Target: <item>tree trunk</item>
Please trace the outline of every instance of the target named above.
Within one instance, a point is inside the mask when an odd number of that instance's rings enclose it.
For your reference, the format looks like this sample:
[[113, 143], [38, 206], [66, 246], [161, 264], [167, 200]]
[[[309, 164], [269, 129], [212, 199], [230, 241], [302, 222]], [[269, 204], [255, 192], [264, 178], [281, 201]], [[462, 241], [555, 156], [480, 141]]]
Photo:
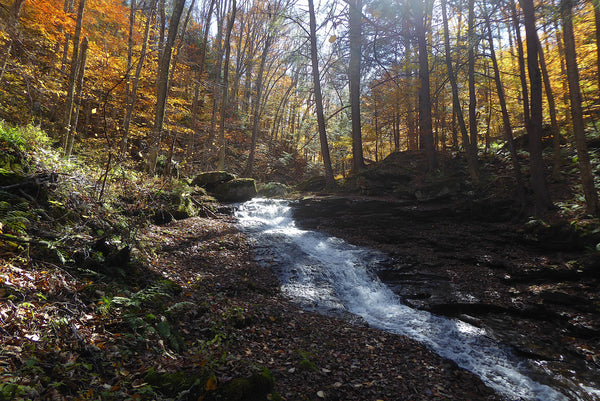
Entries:
[[155, 117], [152, 135], [152, 146], [150, 150], [149, 161], [149, 173], [154, 175], [156, 168], [156, 163], [162, 140], [162, 134], [168, 94], [170, 63], [171, 65], [172, 48], [176, 38], [179, 24], [185, 3], [185, 0], [175, 0], [169, 26], [167, 38], [159, 63], [159, 68], [157, 80], [157, 101], [155, 109]]
[[310, 41], [310, 49], [315, 102], [321, 150], [325, 173], [326, 186], [330, 188], [335, 186], [335, 181], [332, 168], [326, 130], [322, 99], [318, 61], [317, 45], [316, 22], [314, 4], [313, 0], [308, 0], [309, 9]]
[[0, 73], [0, 83], [1, 83], [6, 70], [7, 65], [9, 60], [13, 42], [17, 36], [17, 29], [19, 21], [21, 10], [25, 0], [14, 0], [13, 4], [10, 11], [8, 29], [9, 27], [9, 36], [10, 38], [5, 50], [4, 51], [4, 59]]
[[144, 36], [141, 51], [133, 81], [123, 125], [123, 134], [120, 147], [120, 156], [124, 157], [127, 150], [130, 127], [133, 113], [137, 99], [137, 92], [141, 75], [147, 52], [147, 48], [149, 37], [151, 20], [156, 10], [157, 0], [155, 0], [151, 9], [151, 14], [147, 16], [145, 27]]
[[436, 168], [437, 164], [435, 155], [432, 122], [432, 106], [430, 90], [430, 81], [428, 55], [427, 31], [426, 26], [429, 19], [429, 5], [427, 1], [423, 1], [420, 6], [421, 10], [421, 14], [416, 16], [416, 26], [419, 54], [419, 112], [420, 134], [424, 146], [427, 159], [428, 169], [432, 170]]
[[211, 0], [205, 23], [203, 29], [203, 40], [201, 48], [200, 57], [198, 64], [199, 68], [197, 75], [197, 79], [194, 91], [194, 97], [192, 105], [191, 120], [191, 127], [193, 132], [188, 143], [187, 154], [188, 158], [192, 156], [195, 142], [196, 128], [196, 119], [200, 108], [199, 105], [199, 98], [201, 83], [203, 77], [209, 30], [213, 12], [216, 0]]
[[517, 46], [518, 61], [522, 92], [523, 110], [523, 117], [526, 127], [530, 119], [530, 111], [528, 87], [525, 64], [525, 60], [519, 20], [516, 5], [514, 0], [510, 0], [509, 4], [511, 8], [513, 25], [515, 30], [515, 38]]
[[540, 64], [542, 75], [548, 106], [551, 122], [551, 128], [553, 136], [553, 176], [556, 180], [560, 177], [561, 169], [561, 156], [560, 141], [561, 137], [560, 130], [557, 119], [556, 104], [545, 59], [544, 52], [540, 44], [538, 44], [540, 50], [539, 54], [540, 58]]
[[231, 45], [230, 40], [237, 10], [237, 5], [236, 0], [232, 0], [231, 13], [228, 19], [224, 44], [225, 50], [223, 72], [223, 78], [221, 104], [221, 112], [219, 132], [219, 141], [220, 145], [218, 157], [218, 170], [224, 170], [225, 166], [226, 148], [225, 126], [227, 117], [228, 97], [229, 69]]
[[80, 0], [78, 9], [75, 33], [73, 39], [73, 51], [67, 90], [63, 119], [63, 131], [62, 144], [63, 152], [66, 152], [67, 148], [68, 140], [72, 127], [70, 125], [72, 114], [76, 79], [77, 77], [78, 57], [82, 24], [85, 5], [86, 0]]
[[67, 146], [65, 152], [65, 157], [70, 157], [72, 152], [75, 136], [77, 131], [78, 119], [81, 106], [83, 85], [87, 58], [88, 44], [88, 39], [86, 36], [82, 41], [78, 64], [78, 73], [76, 81], [76, 100], [77, 102], [75, 114], [70, 124], [71, 128], [67, 142]]
[[598, 92], [600, 92], [600, 0], [593, 0], [594, 13], [595, 25], [595, 33], [597, 56], [596, 60], [597, 68], [597, 73], [596, 75], [598, 88]]
[[599, 212], [598, 196], [594, 184], [594, 178], [590, 163], [589, 155], [586, 143], [582, 106], [582, 97], [579, 85], [579, 76], [572, 19], [572, 0], [561, 0], [560, 6], [563, 26], [564, 46], [571, 104], [571, 111], [573, 123], [574, 134], [585, 199], [588, 213], [598, 216]]
[[352, 135], [352, 155], [353, 159], [352, 166], [352, 172], [356, 173], [364, 168], [364, 162], [362, 144], [360, 100], [361, 49], [362, 25], [362, 0], [351, 0], [348, 2], [349, 8], [349, 32], [350, 54], [348, 73], [350, 95], [351, 113]]
[[475, 49], [477, 45], [477, 40], [475, 32], [474, 0], [468, 0], [468, 30], [467, 34], [468, 48], [468, 77], [469, 99], [469, 123], [470, 145], [477, 155], [478, 142], [477, 105], [477, 99], [475, 85]]
[[[458, 122], [463, 142], [468, 164], [469, 174], [475, 185], [478, 185], [480, 181], [478, 168], [477, 157], [474, 146], [470, 146], [470, 142], [461, 106], [457, 81], [452, 62], [451, 56], [448, 24], [446, 0], [441, 0], [442, 14], [444, 29], [445, 58], [448, 78], [450, 82], [452, 91], [453, 105], [454, 114]], [[455, 140], [455, 146], [457, 143], [457, 137]]]
[[256, 93], [253, 99], [252, 112], [253, 118], [253, 122], [251, 138], [251, 144], [250, 151], [244, 175], [248, 177], [252, 176], [253, 165], [255, 156], [255, 152], [258, 134], [259, 122], [261, 114], [259, 112], [261, 101], [263, 86], [263, 77], [267, 56], [271, 45], [272, 37], [270, 33], [267, 33], [267, 38], [266, 38], [261, 56], [258, 74], [255, 85], [256, 87]]
[[539, 50], [539, 41], [536, 29], [536, 23], [533, 0], [519, 0], [523, 10], [527, 44], [527, 62], [530, 85], [531, 96], [530, 103], [530, 121], [526, 125], [529, 139], [531, 183], [533, 191], [536, 213], [542, 213], [548, 210], [551, 205], [551, 202], [546, 182], [544, 170], [544, 164], [542, 154], [542, 134], [543, 110], [542, 97], [543, 97], [541, 73], [538, 60]]
[[522, 177], [521, 168], [513, 138], [512, 128], [508, 111], [504, 89], [501, 81], [500, 72], [494, 48], [491, 26], [489, 19], [489, 15], [486, 15], [485, 18], [490, 55], [494, 72], [494, 80], [496, 87], [498, 99], [500, 104], [503, 123], [503, 127], [504, 137], [508, 145], [510, 153], [517, 186], [517, 193], [520, 201], [523, 205], [525, 201], [525, 189], [524, 182]]

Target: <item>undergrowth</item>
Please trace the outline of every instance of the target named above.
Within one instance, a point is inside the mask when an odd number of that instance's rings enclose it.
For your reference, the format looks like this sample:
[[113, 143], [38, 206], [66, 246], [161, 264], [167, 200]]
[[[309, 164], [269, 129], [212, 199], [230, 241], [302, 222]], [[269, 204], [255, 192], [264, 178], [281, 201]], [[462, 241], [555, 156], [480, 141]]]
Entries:
[[0, 400], [61, 399], [189, 399], [178, 395], [188, 390], [166, 382], [175, 378], [155, 375], [154, 382], [144, 379], [139, 372], [152, 371], [161, 361], [186, 356], [189, 366], [180, 373], [192, 377], [197, 389], [193, 394], [196, 399], [215, 389], [202, 347], [186, 344], [178, 327], [178, 316], [197, 306], [186, 300], [179, 285], [150, 269], [147, 255], [153, 254], [139, 233], [150, 224], [200, 214], [214, 209], [214, 202], [184, 181], [150, 177], [124, 165], [95, 164], [89, 160], [104, 158], [93, 154], [89, 159], [65, 158], [51, 146], [52, 141], [43, 131], [33, 126], [16, 128], [0, 120], [0, 344]]

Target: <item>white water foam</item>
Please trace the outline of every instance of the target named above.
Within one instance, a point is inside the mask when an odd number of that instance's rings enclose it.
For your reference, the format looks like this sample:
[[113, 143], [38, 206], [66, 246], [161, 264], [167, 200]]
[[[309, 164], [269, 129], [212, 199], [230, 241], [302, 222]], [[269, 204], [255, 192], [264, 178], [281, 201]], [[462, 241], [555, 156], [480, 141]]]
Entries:
[[271, 265], [278, 275], [285, 293], [306, 307], [322, 310], [342, 310], [360, 316], [373, 327], [412, 338], [424, 344], [441, 356], [454, 361], [461, 367], [479, 376], [487, 385], [511, 400], [535, 400], [546, 401], [595, 399], [594, 393], [579, 386], [584, 396], [578, 391], [567, 396], [547, 385], [541, 384], [529, 377], [526, 364], [517, 358], [505, 347], [486, 336], [486, 331], [460, 321], [438, 316], [408, 307], [368, 268], [386, 257], [374, 251], [350, 245], [344, 241], [315, 231], [297, 229], [287, 202], [278, 200], [256, 199], [240, 205], [236, 213], [240, 226], [256, 239], [259, 250], [263, 249]]

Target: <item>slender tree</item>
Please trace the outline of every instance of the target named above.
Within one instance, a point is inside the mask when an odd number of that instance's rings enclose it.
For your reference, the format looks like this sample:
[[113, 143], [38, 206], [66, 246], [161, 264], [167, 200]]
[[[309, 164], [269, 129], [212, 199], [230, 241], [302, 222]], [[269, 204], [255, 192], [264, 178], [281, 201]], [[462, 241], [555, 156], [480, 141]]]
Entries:
[[1, 83], [6, 70], [6, 69], [12, 48], [13, 43], [16, 39], [18, 26], [21, 10], [25, 0], [14, 0], [13, 4], [10, 10], [9, 15], [8, 27], [10, 38], [4, 50], [4, 61], [2, 62], [2, 66], [0, 70], [0, 83]]
[[230, 14], [228, 19], [225, 38], [224, 42], [225, 50], [223, 70], [223, 77], [221, 101], [221, 109], [220, 118], [219, 137], [218, 170], [224, 170], [225, 166], [226, 148], [226, 143], [225, 128], [227, 116], [228, 100], [229, 69], [231, 45], [231, 34], [236, 16], [237, 8], [236, 0], [232, 0]]
[[571, 104], [571, 112], [573, 123], [573, 129], [577, 151], [579, 165], [586, 204], [588, 213], [598, 216], [600, 210], [598, 202], [598, 196], [594, 184], [594, 177], [591, 168], [590, 160], [586, 142], [583, 116], [581, 91], [579, 85], [579, 75], [572, 19], [572, 10], [573, 4], [572, 0], [561, 0], [560, 7], [563, 26], [564, 46]]
[[429, 60], [427, 33], [427, 26], [430, 16], [429, 7], [433, 4], [429, 1], [422, 1], [416, 6], [415, 25], [419, 54], [419, 120], [421, 137], [425, 150], [429, 170], [433, 170], [437, 165], [434, 147], [432, 116], [432, 108], [430, 83]]
[[364, 168], [364, 164], [361, 125], [361, 108], [360, 110], [361, 96], [360, 84], [361, 78], [361, 49], [362, 27], [362, 0], [349, 0], [349, 29], [350, 57], [348, 70], [348, 74], [350, 94], [352, 133], [352, 171], [356, 173]]
[[121, 139], [120, 152], [120, 156], [124, 157], [126, 151], [127, 151], [130, 126], [137, 99], [137, 94], [139, 83], [147, 53], [147, 48], [150, 31], [151, 21], [156, 11], [157, 0], [153, 0], [153, 3], [150, 9], [150, 13], [146, 19], [144, 31], [144, 36], [142, 46], [133, 80], [127, 101], [126, 113], [124, 118], [123, 127], [123, 134]]
[[480, 183], [479, 174], [477, 163], [477, 157], [474, 146], [470, 146], [470, 142], [460, 101], [457, 81], [453, 66], [450, 49], [450, 44], [446, 0], [441, 0], [442, 14], [444, 33], [445, 59], [448, 78], [451, 85], [454, 115], [456, 116], [462, 137], [465, 151], [467, 158], [469, 173], [471, 178], [476, 185]]
[[82, 99], [83, 84], [84, 80], [88, 47], [88, 38], [84, 37], [81, 44], [81, 49], [79, 53], [77, 70], [78, 70], [76, 81], [76, 89], [75, 98], [76, 104], [75, 113], [72, 117], [70, 124], [71, 128], [69, 131], [68, 137], [66, 142], [65, 157], [70, 157], [72, 152], [76, 131], [77, 133], [78, 120]]
[[499, 67], [495, 51], [489, 14], [486, 11], [485, 15], [486, 31], [489, 45], [490, 56], [494, 73], [494, 80], [502, 115], [504, 139], [508, 145], [510, 153], [517, 186], [517, 193], [521, 202], [525, 203], [525, 191], [524, 182], [522, 177], [521, 168], [514, 141], [511, 123], [506, 102], [504, 87], [501, 80]]
[[70, 124], [73, 110], [73, 105], [75, 92], [76, 80], [78, 73], [78, 63], [80, 40], [83, 18], [86, 0], [80, 0], [77, 15], [75, 33], [73, 39], [74, 44], [67, 89], [63, 118], [63, 130], [62, 145], [63, 151], [67, 150], [69, 134], [72, 128]]
[[157, 101], [155, 109], [155, 116], [152, 135], [152, 144], [149, 156], [149, 170], [150, 174], [155, 174], [157, 159], [162, 139], [162, 134], [168, 94], [169, 80], [169, 75], [173, 45], [177, 36], [179, 24], [186, 0], [175, 0], [171, 17], [169, 23], [168, 33], [159, 62], [159, 68], [157, 80]]
[[309, 30], [310, 50], [312, 70], [312, 74], [316, 112], [321, 149], [321, 154], [323, 161], [325, 173], [326, 187], [333, 187], [335, 183], [328, 144], [322, 98], [318, 60], [317, 38], [315, 9], [313, 0], [308, 0], [309, 10]]
[[520, 0], [521, 7], [523, 11], [527, 45], [527, 62], [530, 85], [530, 117], [529, 121], [526, 125], [529, 138], [531, 184], [534, 195], [535, 208], [537, 213], [542, 213], [548, 210], [551, 205], [551, 203], [545, 176], [543, 159], [542, 154], [543, 109], [542, 98], [543, 97], [541, 71], [539, 67], [539, 39], [537, 33], [535, 11], [533, 0]]

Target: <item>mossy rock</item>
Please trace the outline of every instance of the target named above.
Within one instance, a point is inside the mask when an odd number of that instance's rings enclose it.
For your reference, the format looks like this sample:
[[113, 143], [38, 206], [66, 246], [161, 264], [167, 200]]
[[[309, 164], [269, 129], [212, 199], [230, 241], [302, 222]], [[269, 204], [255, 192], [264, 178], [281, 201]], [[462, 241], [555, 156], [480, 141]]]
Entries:
[[155, 390], [169, 397], [176, 397], [185, 391], [189, 397], [188, 399], [198, 399], [204, 391], [204, 384], [207, 382], [208, 378], [206, 374], [199, 376], [182, 371], [174, 372], [157, 372], [153, 367], [144, 375], [144, 381], [151, 385]]
[[251, 199], [257, 195], [257, 190], [255, 180], [250, 178], [238, 178], [219, 184], [215, 189], [215, 195], [218, 200], [225, 202], [243, 202]]
[[254, 374], [247, 378], [237, 378], [225, 384], [221, 392], [224, 401], [267, 401], [274, 388], [275, 382], [271, 373], [268, 369], [264, 369], [260, 372]]
[[235, 175], [225, 171], [211, 171], [209, 172], [204, 172], [199, 174], [192, 180], [191, 185], [204, 188], [211, 193], [218, 185], [235, 179], [237, 177]]
[[288, 186], [282, 183], [276, 182], [269, 182], [260, 186], [258, 192], [259, 195], [269, 198], [273, 198], [284, 197], [288, 194], [289, 190]]
[[326, 181], [324, 176], [314, 176], [303, 181], [296, 186], [296, 190], [300, 192], [312, 192], [321, 191], [325, 189], [326, 185]]

